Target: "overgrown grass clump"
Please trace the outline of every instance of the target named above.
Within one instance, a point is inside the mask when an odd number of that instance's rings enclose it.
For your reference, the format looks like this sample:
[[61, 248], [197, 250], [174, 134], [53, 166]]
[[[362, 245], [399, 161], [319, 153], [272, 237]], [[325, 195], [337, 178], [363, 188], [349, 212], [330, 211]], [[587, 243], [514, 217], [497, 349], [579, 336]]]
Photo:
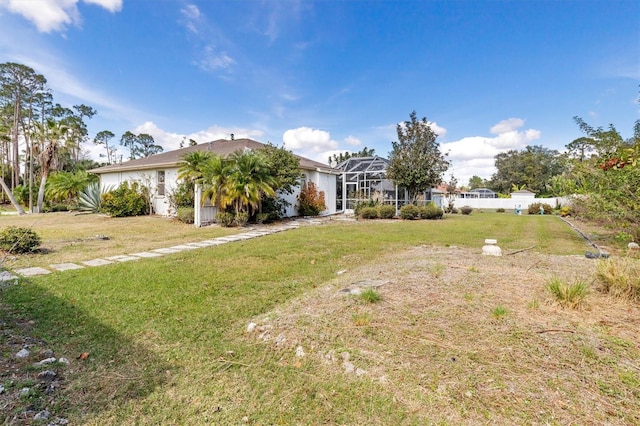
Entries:
[[361, 300], [367, 303], [376, 303], [382, 300], [381, 296], [377, 290], [371, 287], [368, 287], [360, 293], [359, 298]]
[[636, 302], [640, 302], [640, 261], [636, 259], [623, 257], [621, 258], [611, 258], [600, 260], [597, 266], [596, 276], [600, 285], [599, 290], [612, 296]]
[[572, 283], [568, 283], [556, 277], [549, 279], [546, 285], [547, 290], [553, 295], [555, 299], [561, 306], [575, 309], [581, 307], [589, 291], [588, 284], [586, 281], [580, 280], [576, 280]]

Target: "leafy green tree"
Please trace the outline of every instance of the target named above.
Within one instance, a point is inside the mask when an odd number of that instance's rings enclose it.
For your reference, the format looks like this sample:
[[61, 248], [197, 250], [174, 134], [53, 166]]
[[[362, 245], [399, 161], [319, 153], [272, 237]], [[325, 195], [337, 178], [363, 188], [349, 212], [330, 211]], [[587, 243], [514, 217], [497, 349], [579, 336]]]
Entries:
[[389, 164], [386, 175], [398, 185], [407, 189], [411, 202], [415, 201], [421, 193], [441, 183], [443, 175], [449, 167], [449, 163], [439, 149], [439, 144], [436, 140], [437, 136], [431, 128], [425, 117], [418, 121], [415, 110], [410, 115], [410, 120], [397, 125], [398, 141], [392, 142], [392, 150], [389, 156]]
[[[106, 154], [104, 155], [107, 159], [106, 163], [109, 164], [115, 163], [115, 159], [114, 157], [115, 153], [115, 149], [109, 146], [109, 141], [115, 137], [114, 133], [108, 130], [104, 130], [97, 133], [93, 140], [94, 144], [99, 145], [104, 145], [105, 147]], [[102, 153], [100, 156], [103, 157]]]
[[278, 147], [272, 144], [267, 144], [264, 149], [259, 151], [263, 156], [270, 175], [276, 180], [273, 188], [276, 192], [281, 193], [292, 194], [297, 186], [299, 185], [302, 174], [299, 167], [299, 158], [284, 147]]
[[586, 133], [587, 137], [594, 140], [595, 153], [588, 161], [576, 162], [567, 178], [575, 188], [575, 192], [583, 195], [573, 201], [575, 214], [591, 220], [597, 220], [608, 225], [621, 227], [633, 234], [640, 235], [639, 227], [640, 219], [640, 168], [637, 162], [640, 151], [640, 119], [634, 123], [634, 135], [629, 139], [625, 141], [612, 124], [608, 130], [592, 127], [580, 119], [576, 118], [576, 122], [581, 130]]
[[336, 154], [328, 158], [328, 162], [332, 167], [335, 163], [336, 166], [347, 160], [351, 158], [367, 157], [371, 157], [375, 155], [375, 148], [370, 148], [364, 147], [363, 149], [357, 152], [352, 152], [346, 151], [342, 153]]
[[566, 158], [560, 155], [558, 151], [538, 146], [527, 146], [523, 151], [513, 150], [498, 154], [495, 158], [496, 173], [492, 177], [489, 187], [497, 192], [506, 193], [510, 192], [514, 186], [521, 188], [525, 186], [528, 190], [542, 195], [546, 195], [546, 189], [550, 179], [554, 176], [562, 174], [566, 167]]
[[156, 145], [154, 139], [151, 135], [143, 133], [136, 135], [129, 131], [127, 131], [122, 136], [119, 143], [129, 149], [130, 153], [130, 159], [144, 158], [164, 151], [160, 145]]
[[469, 190], [471, 190], [479, 188], [483, 188], [488, 186], [486, 180], [485, 180], [480, 177], [476, 175], [473, 175], [469, 180], [468, 184]]

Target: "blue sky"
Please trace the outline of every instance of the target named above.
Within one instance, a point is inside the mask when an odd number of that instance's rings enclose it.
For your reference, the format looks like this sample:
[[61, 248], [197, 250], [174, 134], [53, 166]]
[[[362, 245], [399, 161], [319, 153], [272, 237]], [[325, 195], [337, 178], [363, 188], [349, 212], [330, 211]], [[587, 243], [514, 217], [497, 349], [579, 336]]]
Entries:
[[[596, 127], [614, 123], [624, 136], [630, 138], [634, 121], [640, 118], [638, 99], [640, 79], [640, 2], [635, 0], [525, 1], [315, 1], [47, 0], [0, 0], [0, 62], [19, 62], [30, 66], [46, 77], [57, 101], [67, 106], [84, 103], [97, 109], [99, 114], [88, 122], [91, 134], [110, 129], [118, 138], [126, 131], [150, 133], [167, 150], [177, 148], [184, 137], [202, 142], [234, 135], [285, 146], [299, 154], [324, 162], [334, 152], [375, 148], [377, 155], [387, 156], [396, 137], [395, 125], [407, 119], [413, 110], [433, 123], [442, 152], [449, 152], [453, 175], [464, 185], [473, 174], [488, 179], [493, 172], [493, 159], [497, 153], [534, 144], [559, 149], [581, 135], [572, 118], [577, 115]], [[87, 154], [97, 158], [99, 147], [86, 143]]]

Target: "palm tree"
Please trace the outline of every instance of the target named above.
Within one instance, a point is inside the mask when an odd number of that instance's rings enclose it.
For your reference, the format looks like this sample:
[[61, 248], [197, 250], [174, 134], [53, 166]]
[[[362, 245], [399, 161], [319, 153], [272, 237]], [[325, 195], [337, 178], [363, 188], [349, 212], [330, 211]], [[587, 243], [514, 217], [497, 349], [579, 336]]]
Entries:
[[206, 163], [210, 161], [212, 157], [212, 153], [207, 151], [203, 152], [199, 151], [196, 151], [185, 154], [182, 158], [182, 162], [178, 170], [178, 178], [183, 179], [197, 183], [202, 183], [203, 173], [203, 169], [206, 165]]
[[274, 187], [277, 183], [275, 178], [270, 173], [269, 168], [263, 156], [258, 153], [249, 151], [245, 152], [237, 151], [229, 158], [233, 165], [232, 173], [229, 179], [229, 184], [228, 192], [231, 199], [233, 200], [236, 213], [247, 211], [247, 213], [251, 213], [251, 209], [260, 211], [262, 195], [272, 196], [275, 195]]
[[57, 165], [57, 157], [59, 148], [62, 141], [63, 141], [68, 130], [68, 127], [58, 121], [52, 120], [47, 120], [44, 130], [43, 135], [44, 140], [48, 142], [39, 156], [39, 159], [41, 167], [41, 180], [38, 194], [36, 212], [43, 212], [43, 207], [46, 183], [50, 170], [55, 168]]
[[99, 180], [97, 175], [82, 170], [75, 172], [67, 172], [61, 171], [51, 175], [46, 186], [46, 194], [48, 198], [61, 202], [65, 202], [69, 205], [77, 201], [79, 194], [91, 183]]

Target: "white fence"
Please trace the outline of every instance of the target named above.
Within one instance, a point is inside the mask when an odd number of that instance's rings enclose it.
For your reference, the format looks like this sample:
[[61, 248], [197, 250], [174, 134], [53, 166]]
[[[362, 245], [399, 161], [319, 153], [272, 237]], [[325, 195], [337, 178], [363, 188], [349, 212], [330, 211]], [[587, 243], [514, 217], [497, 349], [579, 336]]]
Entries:
[[537, 203], [548, 204], [553, 208], [554, 208], [564, 205], [570, 204], [570, 199], [566, 197], [543, 198], [523, 197], [515, 197], [511, 198], [454, 198], [454, 207], [459, 209], [460, 207], [467, 206], [477, 209], [495, 209], [502, 208], [506, 210], [512, 210], [519, 206], [520, 208], [525, 209], [530, 205]]

